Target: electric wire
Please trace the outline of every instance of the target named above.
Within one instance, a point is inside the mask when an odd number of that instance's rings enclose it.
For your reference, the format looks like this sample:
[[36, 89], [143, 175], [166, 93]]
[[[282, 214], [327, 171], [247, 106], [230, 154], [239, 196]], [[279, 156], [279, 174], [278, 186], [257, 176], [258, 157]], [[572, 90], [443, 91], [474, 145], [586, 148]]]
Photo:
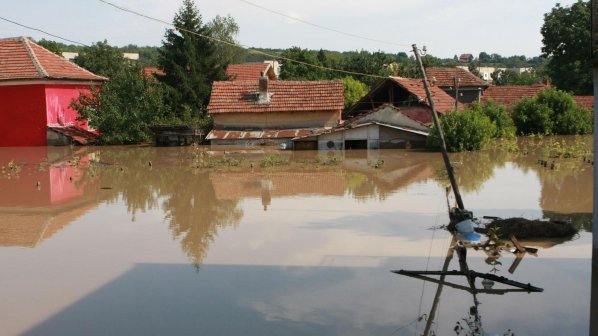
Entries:
[[330, 31], [347, 36], [360, 39], [378, 43], [402, 47], [412, 47], [408, 44], [400, 44], [392, 42], [371, 38], [351, 33], [346, 32], [314, 23], [298, 18], [282, 13], [254, 3], [246, 0], [237, 0], [249, 5], [263, 10], [283, 17], [288, 18], [301, 23], [315, 27], [321, 29]]
[[12, 20], [2, 17], [0, 17], [0, 19], [8, 22], [28, 29], [37, 31], [50, 36], [66, 41], [84, 46], [88, 46], [86, 44], [73, 40], [68, 39], [55, 34], [50, 33], [38, 28], [28, 26]]
[[278, 55], [276, 55], [253, 49], [250, 47], [240, 44], [220, 39], [183, 28], [166, 21], [144, 14], [134, 10], [120, 6], [105, 0], [98, 0], [98, 1], [122, 11], [153, 21], [176, 28], [178, 30], [207, 39], [231, 46], [248, 50], [250, 52], [259, 54], [277, 59], [285, 60], [286, 61], [324, 70], [336, 72], [351, 75], [383, 79], [388, 77], [386, 76], [377, 75], [332, 68], [296, 60]]

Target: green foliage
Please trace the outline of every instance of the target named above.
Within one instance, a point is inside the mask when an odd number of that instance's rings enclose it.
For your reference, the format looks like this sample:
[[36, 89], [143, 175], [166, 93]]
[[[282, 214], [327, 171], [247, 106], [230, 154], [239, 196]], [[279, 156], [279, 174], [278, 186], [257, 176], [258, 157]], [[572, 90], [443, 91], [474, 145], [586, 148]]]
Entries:
[[78, 56], [73, 60], [76, 64], [96, 74], [110, 78], [120, 73], [129, 66], [129, 62], [123, 57], [122, 53], [118, 48], [110, 46], [106, 40], [95, 43], [91, 47], [86, 47], [80, 51]]
[[593, 89], [591, 70], [591, 14], [590, 1], [583, 1], [579, 0], [570, 7], [563, 7], [557, 3], [550, 13], [544, 14], [544, 23], [541, 29], [543, 46], [542, 48], [543, 56], [548, 58], [547, 71], [556, 87], [579, 94], [591, 94]]
[[[496, 133], [496, 126], [494, 122], [479, 109], [467, 109], [451, 113], [443, 117], [440, 124], [443, 130], [448, 151], [455, 152], [479, 150], [483, 148]], [[428, 147], [437, 148], [441, 145], [436, 128], [432, 127], [428, 141]]]
[[100, 89], [92, 86], [89, 94], [84, 93], [71, 103], [71, 107], [79, 112], [82, 119], [89, 119], [89, 125], [101, 132], [100, 141], [105, 144], [126, 144], [152, 140], [152, 134], [146, 126], [157, 123], [165, 123], [174, 120], [163, 102], [163, 94], [162, 87], [151, 80], [140, 75], [141, 69], [136, 66], [127, 66], [121, 71], [113, 75], [110, 81], [106, 82]]
[[473, 104], [472, 109], [476, 110], [488, 117], [492, 122], [495, 126], [495, 132], [490, 136], [493, 138], [510, 138], [514, 136], [516, 132], [516, 128], [512, 118], [506, 110], [504, 106], [497, 105], [490, 101], [483, 104]]
[[221, 41], [229, 42], [227, 43], [217, 43], [214, 57], [225, 67], [229, 64], [235, 64], [242, 63], [245, 56], [245, 50], [240, 47], [234, 46], [228, 43], [239, 44], [235, 39], [239, 32], [239, 27], [234, 18], [229, 15], [224, 17], [218, 15], [211, 21], [207, 25], [211, 33], [211, 36]]
[[344, 90], [344, 95], [345, 109], [351, 106], [361, 99], [362, 97], [366, 95], [369, 90], [368, 86], [350, 76], [343, 78]]
[[517, 129], [517, 133], [522, 135], [533, 134], [551, 134], [553, 128], [552, 113], [549, 107], [542, 104], [538, 104], [534, 98], [526, 97], [516, 104], [514, 108], [513, 107], [512, 117]]
[[[379, 51], [373, 53], [363, 50], [359, 52], [351, 52], [346, 54], [341, 64], [343, 70], [357, 73], [361, 73], [386, 77], [386, 76], [393, 75], [392, 71], [387, 66], [394, 61], [394, 57]], [[352, 75], [358, 80], [364, 83], [370, 87], [381, 79], [368, 76]]]
[[514, 106], [512, 116], [519, 134], [560, 134], [564, 135], [575, 134], [587, 134], [592, 132], [593, 128], [591, 114], [587, 111], [577, 105], [570, 94], [564, 91], [553, 89], [546, 89], [540, 91], [534, 98], [525, 98]]
[[43, 39], [42, 39], [37, 42], [37, 44], [52, 52], [57, 55], [62, 56], [62, 44], [54, 41]]
[[310, 66], [306, 64], [313, 64], [319, 66], [326, 67], [326, 58], [320, 53], [312, 50], [302, 49], [298, 47], [293, 47], [282, 52], [282, 57], [294, 60], [299, 62], [285, 62], [284, 66], [281, 69], [280, 77], [284, 80], [321, 80], [329, 78], [327, 72], [323, 69]]
[[497, 70], [491, 74], [493, 84], [498, 86], [509, 85], [529, 85], [536, 84], [541, 82], [543, 78], [538, 75], [534, 69], [520, 73], [514, 70], [509, 69], [505, 70]]
[[263, 167], [271, 167], [284, 165], [288, 165], [289, 163], [288, 159], [285, 156], [281, 154], [272, 154], [265, 156], [260, 162], [260, 166]]
[[[205, 115], [213, 81], [225, 79], [226, 60], [218, 60], [219, 52], [224, 52], [216, 46], [215, 42], [189, 32], [211, 37], [212, 31], [209, 25], [204, 24], [199, 11], [192, 0], [183, 0], [183, 4], [173, 19], [173, 25], [178, 28], [167, 30], [164, 39], [163, 44], [159, 51], [158, 66], [165, 71], [165, 76], [157, 76], [158, 80], [165, 84], [167, 88], [167, 102], [181, 119], [185, 105], [191, 109], [192, 116], [196, 117]], [[213, 28], [218, 26], [219, 38], [224, 38], [225, 31], [235, 34], [235, 27], [229, 27], [228, 31], [224, 26], [228, 25], [232, 19], [221, 19], [212, 25]]]

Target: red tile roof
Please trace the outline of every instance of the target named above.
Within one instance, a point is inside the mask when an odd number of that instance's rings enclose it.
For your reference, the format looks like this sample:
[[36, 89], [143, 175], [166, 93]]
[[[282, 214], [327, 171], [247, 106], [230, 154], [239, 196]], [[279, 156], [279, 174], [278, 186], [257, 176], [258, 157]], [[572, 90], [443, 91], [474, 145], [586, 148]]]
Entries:
[[104, 81], [106, 78], [94, 74], [45, 49], [27, 38], [23, 37], [15, 38], [0, 39], [0, 81], [19, 80], [32, 80], [39, 79], [62, 80], [93, 81]]
[[594, 96], [573, 96], [573, 98], [578, 105], [592, 112], [593, 112], [594, 108]]
[[492, 86], [485, 90], [481, 100], [483, 102], [492, 101], [498, 105], [502, 105], [508, 108], [522, 99], [526, 97], [533, 97], [542, 89], [549, 88], [549, 86], [542, 84], [534, 84], [536, 85], [524, 86]]
[[[423, 79], [419, 79], [396, 77], [390, 77], [391, 80], [399, 85], [419, 100], [425, 105], [430, 106], [423, 83]], [[455, 106], [455, 100], [437, 86], [430, 86], [431, 95], [437, 112], [442, 113], [448, 113], [454, 110]]]
[[143, 73], [147, 76], [145, 77], [151, 78], [155, 75], [154, 74], [162, 76], [166, 75], [165, 74], [165, 72], [157, 67], [146, 67], [144, 68], [143, 69]]
[[273, 69], [270, 64], [266, 63], [245, 63], [243, 64], [230, 64], [226, 70], [226, 74], [229, 78], [229, 80], [241, 81], [248, 80], [258, 80], [264, 73], [268, 76], [270, 80], [276, 80], [276, 76]]
[[300, 137], [320, 133], [325, 129], [285, 129], [283, 130], [274, 130], [252, 131], [239, 131], [217, 130], [212, 130], [206, 137], [207, 140], [238, 140], [261, 139], [270, 139], [293, 138]]
[[483, 80], [474, 75], [470, 72], [461, 68], [457, 68], [431, 67], [426, 69], [427, 77], [431, 82], [435, 78], [435, 85], [442, 87], [450, 87], [454, 86], [454, 79], [455, 77], [459, 79], [459, 87], [480, 87], [484, 88], [489, 86], [489, 84]]
[[341, 110], [344, 106], [344, 89], [342, 81], [338, 80], [332, 81], [269, 81], [268, 90], [271, 100], [267, 103], [258, 102], [259, 89], [258, 80], [252, 81], [218, 81], [213, 83], [211, 96], [207, 111], [212, 114], [219, 113], [275, 112], [292, 111], [320, 111]]

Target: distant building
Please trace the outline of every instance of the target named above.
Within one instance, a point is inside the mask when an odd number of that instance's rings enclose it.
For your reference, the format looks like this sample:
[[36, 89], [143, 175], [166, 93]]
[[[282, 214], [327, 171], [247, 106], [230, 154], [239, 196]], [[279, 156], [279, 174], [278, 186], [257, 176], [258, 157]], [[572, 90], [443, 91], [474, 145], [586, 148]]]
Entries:
[[[80, 54], [77, 52], [62, 52], [62, 57], [70, 61], [72, 61]], [[123, 56], [125, 59], [134, 60], [136, 61], [139, 60], [139, 53], [123, 53]]]
[[285, 81], [271, 80], [265, 76], [257, 80], [235, 81], [220, 81], [214, 82], [207, 112], [214, 118], [214, 129], [205, 137], [214, 145], [226, 145], [247, 146], [283, 144], [291, 148], [293, 138], [331, 128], [339, 124], [341, 119], [341, 112], [344, 105], [344, 90], [342, 81]]
[[65, 144], [74, 139], [83, 144], [95, 137], [89, 130], [87, 121], [79, 121], [77, 112], [70, 107], [71, 101], [82, 93], [89, 92], [91, 85], [101, 85], [107, 78], [96, 75], [80, 67], [49, 51], [27, 38], [26, 37], [0, 39], [0, 146], [40, 146]]
[[461, 54], [459, 57], [459, 61], [464, 63], [468, 63], [474, 60], [474, 56], [471, 54], [467, 53], [465, 54]]
[[[461, 68], [430, 67], [426, 69], [427, 77], [431, 82], [434, 85], [440, 88], [452, 97], [457, 99], [460, 103], [472, 103], [480, 100], [484, 90], [489, 87], [488, 83], [474, 75], [470, 72]], [[459, 93], [456, 98], [457, 89]]]

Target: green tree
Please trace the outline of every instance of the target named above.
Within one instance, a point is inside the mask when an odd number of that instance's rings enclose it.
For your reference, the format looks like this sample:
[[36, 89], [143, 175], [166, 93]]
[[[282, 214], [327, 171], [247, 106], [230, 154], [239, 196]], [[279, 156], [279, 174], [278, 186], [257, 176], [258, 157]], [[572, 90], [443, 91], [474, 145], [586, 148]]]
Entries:
[[570, 94], [564, 91], [553, 89], [546, 89], [540, 91], [535, 97], [529, 98], [525, 98], [515, 105], [513, 109], [512, 116], [519, 134], [586, 134], [592, 132], [592, 119], [590, 113], [577, 105]]
[[344, 89], [344, 93], [345, 109], [351, 106], [364, 96], [366, 95], [369, 90], [367, 85], [357, 80], [352, 77], [348, 76], [348, 77], [343, 78]]
[[[385, 77], [393, 74], [392, 71], [387, 65], [394, 61], [394, 56], [379, 51], [373, 53], [363, 50], [359, 52], [349, 52], [341, 65], [343, 70], [359, 73], [381, 76]], [[369, 76], [352, 75], [356, 79], [364, 83], [369, 86], [373, 85], [381, 79]]]
[[308, 65], [308, 64], [320, 66], [327, 66], [322, 64], [318, 58], [319, 53], [318, 52], [306, 49], [302, 49], [298, 47], [293, 47], [286, 50], [281, 54], [284, 58], [293, 60], [298, 62], [285, 61], [284, 65], [281, 69], [280, 77], [284, 80], [320, 80], [327, 79], [328, 77], [326, 70], [316, 67]]
[[236, 46], [239, 44], [235, 39], [239, 32], [239, 27], [234, 18], [229, 15], [227, 16], [221, 16], [217, 15], [214, 19], [207, 24], [207, 26], [211, 32], [211, 36], [220, 41], [225, 41], [214, 44], [216, 48], [214, 57], [219, 62], [219, 66], [228, 66], [228, 64], [235, 64], [242, 63], [245, 57], [245, 51], [242, 47]]
[[[463, 110], [451, 113], [443, 117], [440, 122], [445, 138], [447, 150], [451, 152], [472, 151], [482, 149], [496, 133], [496, 126], [494, 122], [479, 109], [472, 109], [468, 108]], [[432, 127], [430, 131], [430, 135], [427, 140], [428, 146], [432, 148], [439, 148], [440, 142], [436, 128]]]
[[169, 109], [164, 105], [162, 86], [155, 84], [153, 79], [149, 79], [142, 75], [141, 69], [137, 64], [124, 67], [119, 73], [114, 73], [110, 80], [99, 89], [92, 86], [90, 93], [81, 95], [71, 103], [71, 107], [78, 111], [82, 119], [88, 119], [90, 126], [100, 131], [100, 141], [105, 144], [122, 144], [135, 143], [152, 140], [152, 136], [147, 126], [152, 124], [172, 121], [173, 117], [169, 115]]
[[49, 40], [44, 39], [40, 39], [42, 40], [37, 41], [37, 44], [52, 52], [57, 55], [62, 56], [62, 52], [64, 45], [61, 43]]
[[183, 0], [183, 4], [173, 19], [173, 24], [176, 28], [167, 30], [162, 46], [159, 51], [158, 66], [165, 72], [165, 76], [157, 76], [158, 80], [167, 85], [167, 100], [169, 105], [182, 120], [185, 109], [190, 110], [192, 118], [202, 118], [205, 114], [211, 91], [212, 81], [226, 79], [225, 72], [226, 62], [217, 59], [217, 48], [214, 42], [204, 36], [212, 36], [210, 28], [202, 22], [202, 17], [192, 0]]
[[493, 138], [509, 138], [515, 136], [516, 130], [513, 120], [510, 114], [509, 114], [504, 106], [495, 104], [491, 101], [482, 104], [478, 103], [472, 105], [471, 109], [479, 112], [488, 117], [495, 126], [495, 132], [490, 136]]
[[547, 71], [555, 86], [561, 89], [579, 94], [591, 94], [593, 89], [590, 60], [591, 56], [591, 17], [590, 2], [580, 0], [569, 7], [563, 7], [557, 3], [550, 13], [544, 14], [544, 23], [541, 29], [543, 47], [542, 48], [543, 56], [548, 58]]
[[497, 70], [491, 74], [493, 84], [498, 86], [509, 85], [530, 85], [539, 83], [542, 81], [542, 77], [540, 77], [534, 69], [520, 73], [514, 70], [509, 69], [505, 70]]
[[74, 62], [78, 65], [96, 74], [110, 78], [117, 75], [129, 66], [129, 62], [124, 58], [122, 53], [118, 48], [110, 46], [106, 40], [95, 43], [91, 47], [86, 47], [80, 51], [78, 56], [74, 58]]

